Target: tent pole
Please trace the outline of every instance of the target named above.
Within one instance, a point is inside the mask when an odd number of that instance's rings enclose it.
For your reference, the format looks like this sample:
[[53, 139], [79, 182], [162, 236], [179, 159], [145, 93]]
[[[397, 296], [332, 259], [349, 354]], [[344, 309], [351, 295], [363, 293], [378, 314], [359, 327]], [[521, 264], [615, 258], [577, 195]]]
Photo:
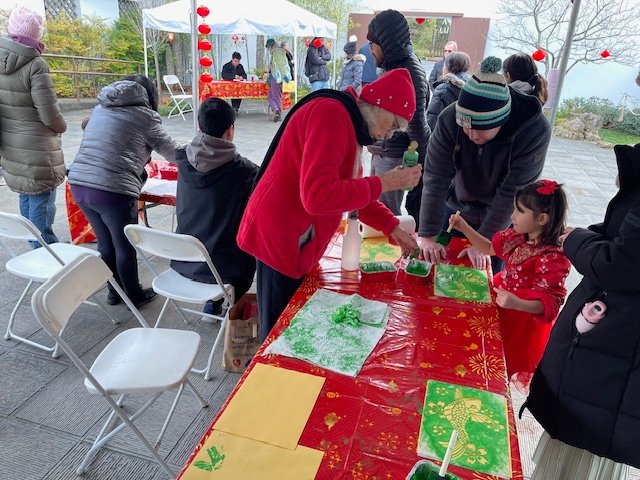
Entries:
[[337, 38], [335, 38], [334, 41], [335, 42], [333, 46], [334, 48], [334, 52], [332, 53], [333, 61], [333, 76], [332, 81], [333, 83], [332, 88], [336, 89], [337, 85], [336, 86], [337, 82], [336, 61], [336, 57], [335, 52], [337, 48]]
[[298, 37], [294, 36], [294, 63], [293, 68], [296, 70], [295, 75], [295, 79], [294, 100], [296, 104], [298, 101], [298, 85], [300, 80], [298, 77], [298, 71], [297, 67], [298, 63], [298, 52], [297, 54]]
[[144, 59], [144, 72], [146, 77], [150, 76], [149, 75], [148, 68], [148, 47], [147, 43], [146, 30], [143, 24], [142, 31], [143, 37]]
[[578, 15], [580, 8], [581, 0], [573, 0], [573, 4], [568, 26], [565, 42], [562, 51], [562, 56], [559, 67], [559, 73], [557, 86], [552, 105], [549, 120], [552, 130], [553, 128], [558, 108], [560, 101], [560, 97], [566, 73], [569, 58]]
[[197, 113], [199, 105], [199, 90], [198, 85], [199, 77], [197, 39], [198, 41], [197, 26], [198, 22], [196, 8], [196, 0], [191, 0], [191, 42], [192, 64], [192, 90], [193, 120], [193, 127], [194, 135], [198, 132]]

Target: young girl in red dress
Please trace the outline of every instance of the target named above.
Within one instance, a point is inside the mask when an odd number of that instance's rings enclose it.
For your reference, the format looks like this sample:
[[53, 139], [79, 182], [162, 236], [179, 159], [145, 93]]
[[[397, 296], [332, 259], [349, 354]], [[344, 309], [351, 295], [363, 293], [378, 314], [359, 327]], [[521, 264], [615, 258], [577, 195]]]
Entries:
[[540, 180], [524, 187], [517, 192], [514, 201], [514, 211], [511, 217], [512, 227], [496, 233], [490, 240], [480, 235], [461, 217], [452, 215], [449, 220], [453, 227], [465, 235], [476, 248], [489, 255], [495, 255], [505, 260], [505, 269], [494, 276], [494, 284], [505, 353], [507, 372], [510, 379], [515, 374], [513, 380], [518, 388], [526, 391], [531, 377], [544, 351], [552, 326], [566, 297], [565, 281], [570, 269], [570, 264], [560, 247], [559, 238], [564, 232], [567, 201], [562, 186], [551, 180]]

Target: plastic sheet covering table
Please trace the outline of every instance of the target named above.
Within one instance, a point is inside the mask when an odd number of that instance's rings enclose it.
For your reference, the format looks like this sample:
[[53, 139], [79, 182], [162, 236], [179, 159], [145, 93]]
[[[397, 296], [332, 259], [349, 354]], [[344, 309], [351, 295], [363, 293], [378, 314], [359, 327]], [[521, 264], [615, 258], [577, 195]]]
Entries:
[[[268, 94], [268, 86], [266, 82], [262, 81], [228, 81], [222, 80], [220, 81], [215, 81], [205, 84], [200, 81], [200, 101], [213, 97], [228, 99], [266, 99]], [[285, 110], [291, 108], [292, 104], [290, 88], [283, 88], [282, 99], [282, 109]]]
[[[258, 362], [325, 377], [326, 380], [298, 444], [325, 452], [315, 479], [404, 480], [414, 464], [420, 459], [416, 452], [427, 379], [432, 379], [481, 389], [507, 396], [509, 432], [513, 479], [523, 479], [515, 423], [509, 395], [499, 326], [495, 304], [468, 302], [434, 296], [432, 274], [427, 285], [406, 282], [402, 271], [394, 283], [360, 283], [358, 272], [343, 272], [340, 267], [341, 235], [336, 234], [317, 268], [307, 276], [230, 397], [241, 388], [248, 372]], [[393, 310], [384, 335], [355, 378], [327, 371], [300, 360], [273, 355], [260, 356], [265, 347], [276, 338], [315, 291], [320, 287], [345, 294], [358, 293], [364, 297], [389, 303]], [[497, 480], [497, 477], [452, 466], [449, 471], [463, 479], [478, 480]], [[181, 478], [190, 468], [194, 457], [215, 427], [215, 419], [181, 472]], [[450, 258], [467, 245], [464, 240], [454, 239], [448, 248]]]

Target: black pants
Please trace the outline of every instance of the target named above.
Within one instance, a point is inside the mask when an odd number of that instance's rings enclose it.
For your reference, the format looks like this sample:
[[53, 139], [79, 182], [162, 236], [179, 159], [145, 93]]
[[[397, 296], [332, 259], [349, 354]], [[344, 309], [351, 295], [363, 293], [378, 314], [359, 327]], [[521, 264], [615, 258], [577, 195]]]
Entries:
[[303, 278], [296, 279], [287, 276], [275, 270], [258, 260], [257, 263], [257, 289], [258, 311], [260, 323], [260, 333], [261, 341], [264, 341], [282, 313], [295, 292], [302, 282]]
[[100, 253], [101, 257], [113, 273], [115, 279], [129, 297], [134, 301], [141, 297], [141, 288], [139, 283], [136, 251], [124, 234], [124, 226], [137, 223], [137, 199], [132, 197], [129, 201], [118, 204], [107, 204], [78, 202], [78, 205], [89, 221], [97, 239], [97, 248]]
[[236, 111], [239, 110], [241, 103], [242, 100], [240, 99], [231, 99], [231, 104], [232, 106]]

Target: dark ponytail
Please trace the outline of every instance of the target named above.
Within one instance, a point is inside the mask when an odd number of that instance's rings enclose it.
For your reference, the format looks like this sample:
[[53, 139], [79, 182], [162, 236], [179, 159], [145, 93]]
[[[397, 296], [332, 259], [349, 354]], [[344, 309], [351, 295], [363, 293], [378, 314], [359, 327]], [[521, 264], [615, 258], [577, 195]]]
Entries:
[[511, 83], [518, 80], [529, 83], [533, 88], [532, 95], [537, 97], [541, 104], [545, 104], [548, 98], [548, 83], [544, 76], [540, 75], [536, 65], [532, 58], [528, 55], [523, 53], [518, 53], [510, 56], [505, 59], [502, 66], [503, 72], [509, 74]]

